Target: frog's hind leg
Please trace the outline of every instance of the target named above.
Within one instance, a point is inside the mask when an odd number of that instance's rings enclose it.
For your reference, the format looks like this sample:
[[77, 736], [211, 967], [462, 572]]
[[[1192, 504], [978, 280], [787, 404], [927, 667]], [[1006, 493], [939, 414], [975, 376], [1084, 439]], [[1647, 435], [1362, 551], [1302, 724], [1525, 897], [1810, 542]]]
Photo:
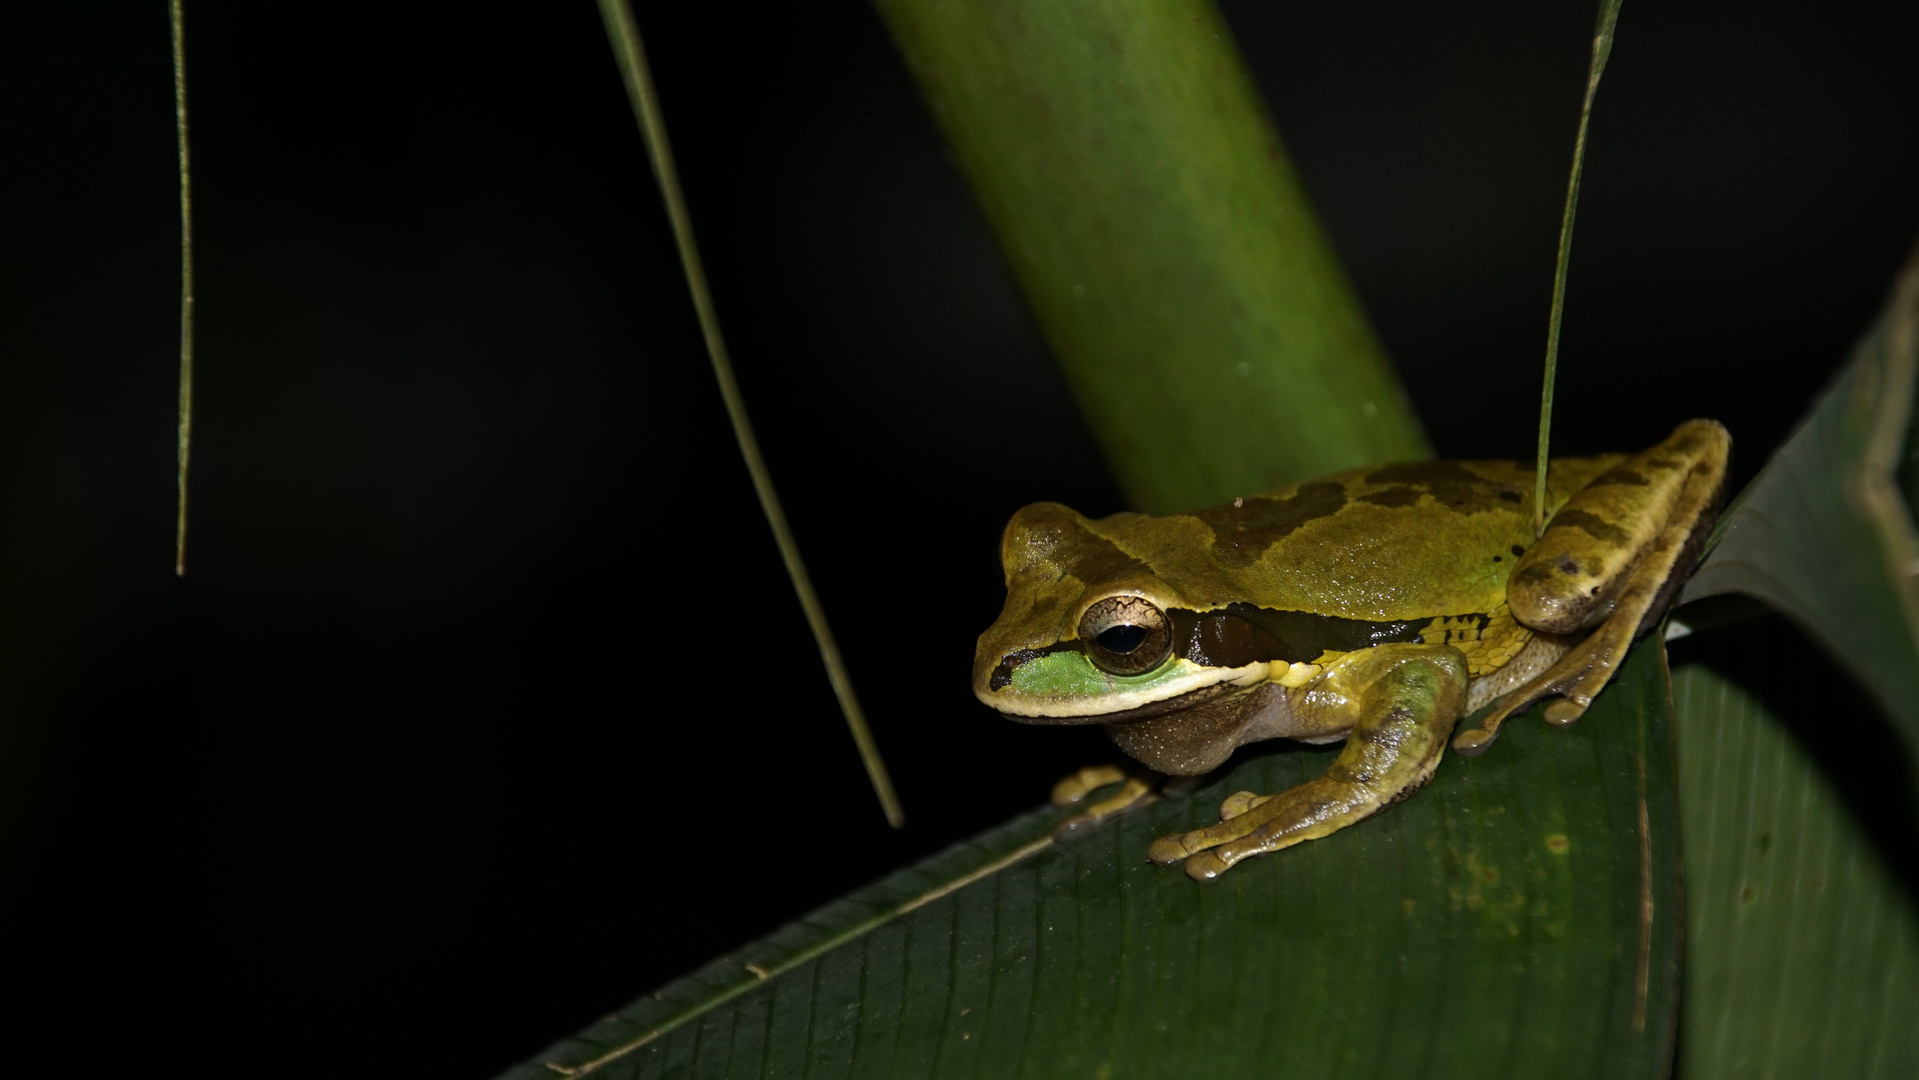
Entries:
[[1722, 492], [1731, 439], [1721, 425], [1710, 421], [1690, 421], [1659, 445], [1598, 477], [1557, 512], [1541, 541], [1516, 564], [1508, 591], [1513, 613], [1525, 624], [1550, 633], [1567, 633], [1598, 623], [1597, 629], [1544, 671], [1508, 694], [1477, 728], [1458, 733], [1452, 744], [1459, 753], [1475, 756], [1491, 745], [1505, 719], [1545, 697], [1557, 694], [1564, 699], [1547, 707], [1544, 719], [1559, 726], [1576, 721], [1610, 679], [1638, 635], [1654, 623], [1691, 570], [1714, 518]]
[[1183, 861], [1189, 877], [1209, 881], [1243, 859], [1326, 836], [1406, 797], [1431, 778], [1467, 693], [1467, 668], [1464, 656], [1451, 645], [1396, 644], [1352, 653], [1329, 670], [1319, 683], [1291, 692], [1295, 715], [1324, 709], [1351, 719], [1345, 747], [1324, 776], [1271, 796], [1237, 792], [1221, 805], [1222, 822], [1209, 827], [1161, 838], [1149, 848], [1148, 858], [1165, 866]]

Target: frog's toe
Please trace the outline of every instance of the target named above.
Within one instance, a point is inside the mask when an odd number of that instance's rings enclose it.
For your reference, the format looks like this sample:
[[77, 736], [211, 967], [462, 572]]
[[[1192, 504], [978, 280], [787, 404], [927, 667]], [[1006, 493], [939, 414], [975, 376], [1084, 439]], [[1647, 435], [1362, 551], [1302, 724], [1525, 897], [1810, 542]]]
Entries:
[[1199, 853], [1187, 859], [1183, 868], [1188, 876], [1197, 881], [1204, 882], [1214, 880], [1230, 868], [1230, 864], [1211, 851]]
[[1222, 802], [1219, 813], [1222, 821], [1229, 820], [1242, 814], [1266, 801], [1272, 796], [1263, 796], [1251, 791], [1238, 791], [1229, 796]]
[[1147, 853], [1149, 861], [1164, 866], [1176, 865], [1195, 852], [1185, 844], [1185, 833], [1159, 837], [1150, 845]]
[[1568, 696], [1550, 704], [1543, 710], [1543, 717], [1547, 723], [1557, 726], [1568, 726], [1579, 720], [1588, 706], [1588, 702], [1582, 702]]
[[1079, 803], [1100, 787], [1122, 782], [1129, 774], [1118, 766], [1108, 764], [1084, 767], [1059, 781], [1051, 791], [1051, 801], [1055, 807], [1065, 807]]
[[[1114, 794], [1087, 805], [1082, 812], [1063, 821], [1054, 830], [1055, 839], [1065, 839], [1079, 835], [1091, 828], [1135, 808], [1147, 805], [1157, 800], [1156, 779], [1151, 775], [1130, 775], [1113, 768], [1113, 779], [1125, 781]], [[1058, 790], [1103, 767], [1086, 769], [1062, 782], [1055, 790], [1055, 804], [1059, 805]]]
[[1485, 752], [1497, 739], [1497, 731], [1475, 728], [1459, 732], [1452, 741], [1452, 747], [1458, 753], [1465, 756], [1477, 756]]

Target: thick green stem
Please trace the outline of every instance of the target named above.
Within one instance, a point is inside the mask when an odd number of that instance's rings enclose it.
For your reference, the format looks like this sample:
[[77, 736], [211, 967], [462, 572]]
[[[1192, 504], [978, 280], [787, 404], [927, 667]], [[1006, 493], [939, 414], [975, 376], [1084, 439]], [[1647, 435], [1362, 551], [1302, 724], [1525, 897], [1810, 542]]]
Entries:
[[[1193, 507], [1353, 465], [1429, 454], [1418, 425], [1290, 166], [1224, 23], [1210, 0], [1001, 0], [987, 4], [876, 0], [957, 156], [1097, 437], [1132, 503], [1148, 512]], [[998, 450], [1016, 460], [1042, 459], [1048, 450], [1040, 443]]]

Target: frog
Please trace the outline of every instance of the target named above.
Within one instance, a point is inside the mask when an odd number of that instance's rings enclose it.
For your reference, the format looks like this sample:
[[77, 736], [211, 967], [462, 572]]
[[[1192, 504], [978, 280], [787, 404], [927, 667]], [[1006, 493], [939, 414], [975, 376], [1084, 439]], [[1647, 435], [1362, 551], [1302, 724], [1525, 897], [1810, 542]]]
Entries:
[[[1324, 774], [1283, 792], [1234, 792], [1220, 807], [1218, 823], [1154, 840], [1146, 857], [1208, 882], [1242, 861], [1337, 832], [1405, 799], [1433, 778], [1448, 743], [1463, 756], [1485, 753], [1508, 718], [1551, 696], [1542, 718], [1553, 726], [1576, 722], [1607, 683], [1637, 638], [1654, 627], [1697, 560], [1723, 498], [1732, 438], [1716, 421], [1692, 420], [1643, 453], [1554, 458], [1548, 464], [1543, 514], [1535, 518], [1535, 465], [1521, 462], [1428, 460], [1360, 467], [1183, 514], [1122, 513], [1092, 520], [1059, 503], [1035, 503], [1016, 512], [1000, 537], [1007, 596], [1000, 615], [977, 641], [972, 683], [977, 699], [1010, 720], [1041, 725], [1097, 724], [1141, 768], [1093, 767], [1061, 781], [1054, 802], [1071, 805], [1118, 781], [1120, 789], [1064, 823], [1062, 832], [1090, 827], [1159, 796], [1162, 784], [1197, 782], [1247, 744], [1273, 739], [1344, 744]], [[1456, 731], [1459, 720], [1493, 704], [1476, 726]]]

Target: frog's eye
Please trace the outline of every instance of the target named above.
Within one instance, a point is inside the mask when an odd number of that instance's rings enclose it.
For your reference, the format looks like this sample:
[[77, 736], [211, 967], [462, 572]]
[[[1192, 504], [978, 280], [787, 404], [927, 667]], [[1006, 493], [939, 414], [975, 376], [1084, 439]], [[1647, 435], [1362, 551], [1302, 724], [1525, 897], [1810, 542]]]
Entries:
[[1166, 615], [1150, 602], [1135, 596], [1113, 596], [1096, 603], [1086, 611], [1079, 624], [1079, 637], [1087, 654], [1100, 668], [1117, 675], [1135, 675], [1143, 673], [1158, 665], [1170, 651], [1170, 634]]

